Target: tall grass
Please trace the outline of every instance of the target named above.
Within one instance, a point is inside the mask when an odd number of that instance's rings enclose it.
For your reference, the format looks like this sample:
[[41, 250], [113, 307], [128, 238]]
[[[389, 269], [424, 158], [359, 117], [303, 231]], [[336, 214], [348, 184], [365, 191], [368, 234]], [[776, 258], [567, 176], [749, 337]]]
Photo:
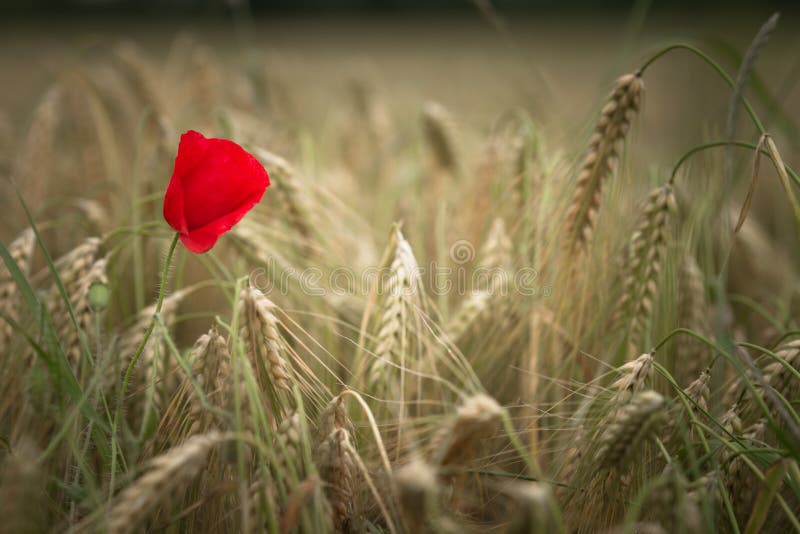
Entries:
[[[45, 93], [16, 149], [15, 182], [27, 223], [0, 246], [4, 265], [0, 274], [0, 504], [4, 526], [15, 532], [291, 532], [465, 532], [777, 532], [800, 530], [800, 365], [797, 250], [781, 251], [781, 230], [764, 226], [754, 208], [734, 235], [745, 180], [732, 189], [709, 181], [722, 174], [721, 141], [691, 152], [694, 167], [652, 160], [653, 175], [631, 175], [624, 143], [640, 108], [642, 85], [662, 54], [617, 81], [587, 146], [554, 147], [523, 112], [484, 139], [441, 104], [423, 104], [415, 121], [391, 116], [380, 92], [356, 83], [346, 125], [334, 142], [295, 129], [280, 74], [225, 64], [208, 49], [181, 37], [161, 63], [127, 42], [98, 64], [76, 65]], [[160, 309], [153, 303], [170, 236], [159, 214], [178, 133], [189, 127], [240, 141], [261, 158], [274, 181], [260, 205], [204, 256], [178, 250], [166, 271], [168, 293]], [[799, 181], [771, 138], [763, 157], [776, 163], [781, 184], [774, 209], [790, 213]], [[763, 127], [750, 101], [742, 99], [758, 131], [737, 144], [759, 150]], [[48, 203], [47, 186], [69, 181], [71, 203]], [[694, 52], [730, 81], [723, 69], [693, 46], [679, 45], [663, 53]], [[733, 175], [750, 174], [747, 163]]]

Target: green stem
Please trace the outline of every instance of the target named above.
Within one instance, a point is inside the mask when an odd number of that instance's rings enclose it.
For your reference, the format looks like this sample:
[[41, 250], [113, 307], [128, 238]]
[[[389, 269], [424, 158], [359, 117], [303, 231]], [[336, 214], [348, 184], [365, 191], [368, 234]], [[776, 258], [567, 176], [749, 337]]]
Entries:
[[[639, 75], [642, 75], [647, 68], [655, 61], [672, 50], [681, 49], [686, 50], [695, 54], [715, 70], [723, 79], [731, 89], [735, 89], [736, 84], [733, 78], [715, 61], [709, 56], [699, 49], [691, 45], [683, 43], [678, 43], [666, 47], [658, 52], [645, 62], [639, 70]], [[765, 129], [752, 107], [747, 99], [742, 96], [742, 103], [760, 134], [766, 133]]]
[[[117, 433], [118, 426], [126, 391], [134, 368], [144, 349], [153, 331], [156, 324], [156, 319], [161, 311], [166, 293], [167, 280], [169, 273], [169, 269], [179, 238], [179, 234], [175, 233], [169, 248], [161, 276], [157, 301], [155, 311], [145, 334], [127, 368], [119, 394], [112, 432]], [[111, 488], [113, 488], [113, 480], [115, 473], [116, 446], [112, 450]]]
[[[683, 164], [696, 153], [714, 148], [728, 146], [746, 148], [754, 151], [758, 148], [756, 144], [743, 141], [717, 141], [703, 144], [692, 148], [681, 157], [674, 166], [669, 182], [670, 184], [674, 183], [678, 171]], [[794, 170], [787, 165], [783, 165], [785, 169], [794, 182], [796, 186], [800, 187], [800, 178]], [[772, 161], [772, 157], [766, 149], [761, 149], [762, 154], [768, 156]]]
[[166, 293], [167, 278], [172, 257], [176, 248], [179, 237], [179, 233], [175, 233], [169, 249], [161, 276], [157, 301], [153, 318], [152, 318], [143, 338], [136, 351], [126, 371], [120, 393], [120, 400], [124, 398], [124, 395], [135, 365], [143, 352], [156, 324], [156, 318], [161, 311]]

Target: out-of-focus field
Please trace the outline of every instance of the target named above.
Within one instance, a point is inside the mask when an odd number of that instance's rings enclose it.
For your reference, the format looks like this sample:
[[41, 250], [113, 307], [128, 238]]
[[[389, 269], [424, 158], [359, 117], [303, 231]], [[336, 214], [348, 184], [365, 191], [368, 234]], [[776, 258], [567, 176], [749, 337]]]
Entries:
[[[7, 83], [0, 84], [0, 140], [6, 159], [24, 135], [33, 108], [50, 83], [72, 67], [105, 61], [111, 48], [125, 40], [133, 41], [162, 66], [177, 39], [189, 36], [223, 62], [222, 69], [263, 68], [266, 76], [279, 80], [285, 92], [279, 117], [318, 140], [329, 139], [335, 124], [347, 110], [349, 88], [354, 81], [367, 83], [379, 92], [390, 115], [402, 119], [417, 120], [424, 101], [441, 101], [454, 112], [468, 139], [489, 131], [505, 115], [518, 108], [530, 114], [553, 146], [573, 150], [576, 139], [586, 139], [594, 113], [617, 73], [637, 64], [660, 44], [681, 40], [704, 43], [732, 73], [764, 14], [736, 11], [732, 14], [710, 13], [702, 16], [670, 15], [639, 21], [635, 14], [512, 16], [500, 30], [480, 16], [314, 17], [267, 17], [220, 21], [82, 19], [5, 21], [0, 42], [0, 68]], [[669, 164], [687, 148], [722, 132], [730, 98], [723, 82], [695, 57], [679, 52], [660, 61], [649, 77], [645, 109], [633, 142], [642, 173], [652, 164]], [[767, 112], [767, 122], [780, 126], [776, 133], [794, 149], [784, 155], [789, 165], [797, 161], [800, 86], [797, 82], [800, 57], [792, 28], [797, 27], [797, 17], [790, 13], [781, 19], [782, 32], [772, 38], [757, 66], [761, 89], [767, 87], [783, 108], [783, 118]], [[2, 233], [19, 226], [4, 213]]]
[[[340, 18], [241, 17], [220, 21], [67, 18], [0, 22], [0, 524], [13, 532], [402, 532], [615, 533], [800, 532], [800, 272], [800, 176], [800, 54], [797, 15], [787, 13], [755, 53], [744, 54], [768, 14], [742, 12], [643, 17], [631, 14], [577, 14]], [[205, 254], [189, 253], [163, 219], [163, 203], [181, 133], [191, 129], [238, 142], [268, 170], [272, 182], [261, 201]], [[681, 45], [649, 63], [660, 49]]]

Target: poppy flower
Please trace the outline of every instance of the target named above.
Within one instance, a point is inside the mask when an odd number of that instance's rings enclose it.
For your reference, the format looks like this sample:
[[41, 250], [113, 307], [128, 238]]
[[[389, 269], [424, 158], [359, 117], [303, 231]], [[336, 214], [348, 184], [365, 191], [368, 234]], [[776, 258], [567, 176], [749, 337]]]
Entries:
[[255, 157], [230, 140], [205, 137], [198, 132], [190, 130], [181, 136], [172, 176], [166, 192], [163, 210], [164, 217], [171, 227], [177, 231], [183, 244], [193, 253], [203, 253], [213, 247], [220, 235], [228, 231], [259, 201], [270, 182], [268, 173]]

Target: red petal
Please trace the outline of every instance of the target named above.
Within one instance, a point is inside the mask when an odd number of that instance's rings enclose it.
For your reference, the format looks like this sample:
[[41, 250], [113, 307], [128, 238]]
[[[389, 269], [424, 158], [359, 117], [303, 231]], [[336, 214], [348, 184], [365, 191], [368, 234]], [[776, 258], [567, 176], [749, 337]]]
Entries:
[[183, 181], [184, 204], [184, 214], [187, 226], [190, 232], [200, 228], [237, 210], [255, 196], [260, 198], [269, 183], [267, 173], [259, 162], [235, 143], [222, 139], [208, 139], [208, 149], [201, 165], [196, 166]]
[[262, 190], [253, 195], [234, 210], [200, 228], [192, 230], [187, 233], [182, 233], [180, 237], [184, 245], [193, 253], [203, 253], [213, 247], [220, 235], [230, 230], [253, 206], [259, 202], [264, 192], [264, 188]]
[[172, 228], [179, 232], [186, 232], [188, 227], [185, 215], [184, 182], [188, 174], [203, 161], [208, 149], [208, 139], [198, 132], [190, 130], [182, 135], [180, 141], [173, 172], [165, 197], [163, 211], [164, 218]]
[[179, 232], [182, 242], [191, 252], [202, 253], [212, 248], [220, 235], [230, 230], [261, 198], [269, 182], [269, 177], [263, 166], [251, 155], [234, 142], [223, 139], [208, 139], [198, 132], [188, 131], [182, 135], [172, 177], [166, 193], [164, 205], [164, 217], [170, 225]]

